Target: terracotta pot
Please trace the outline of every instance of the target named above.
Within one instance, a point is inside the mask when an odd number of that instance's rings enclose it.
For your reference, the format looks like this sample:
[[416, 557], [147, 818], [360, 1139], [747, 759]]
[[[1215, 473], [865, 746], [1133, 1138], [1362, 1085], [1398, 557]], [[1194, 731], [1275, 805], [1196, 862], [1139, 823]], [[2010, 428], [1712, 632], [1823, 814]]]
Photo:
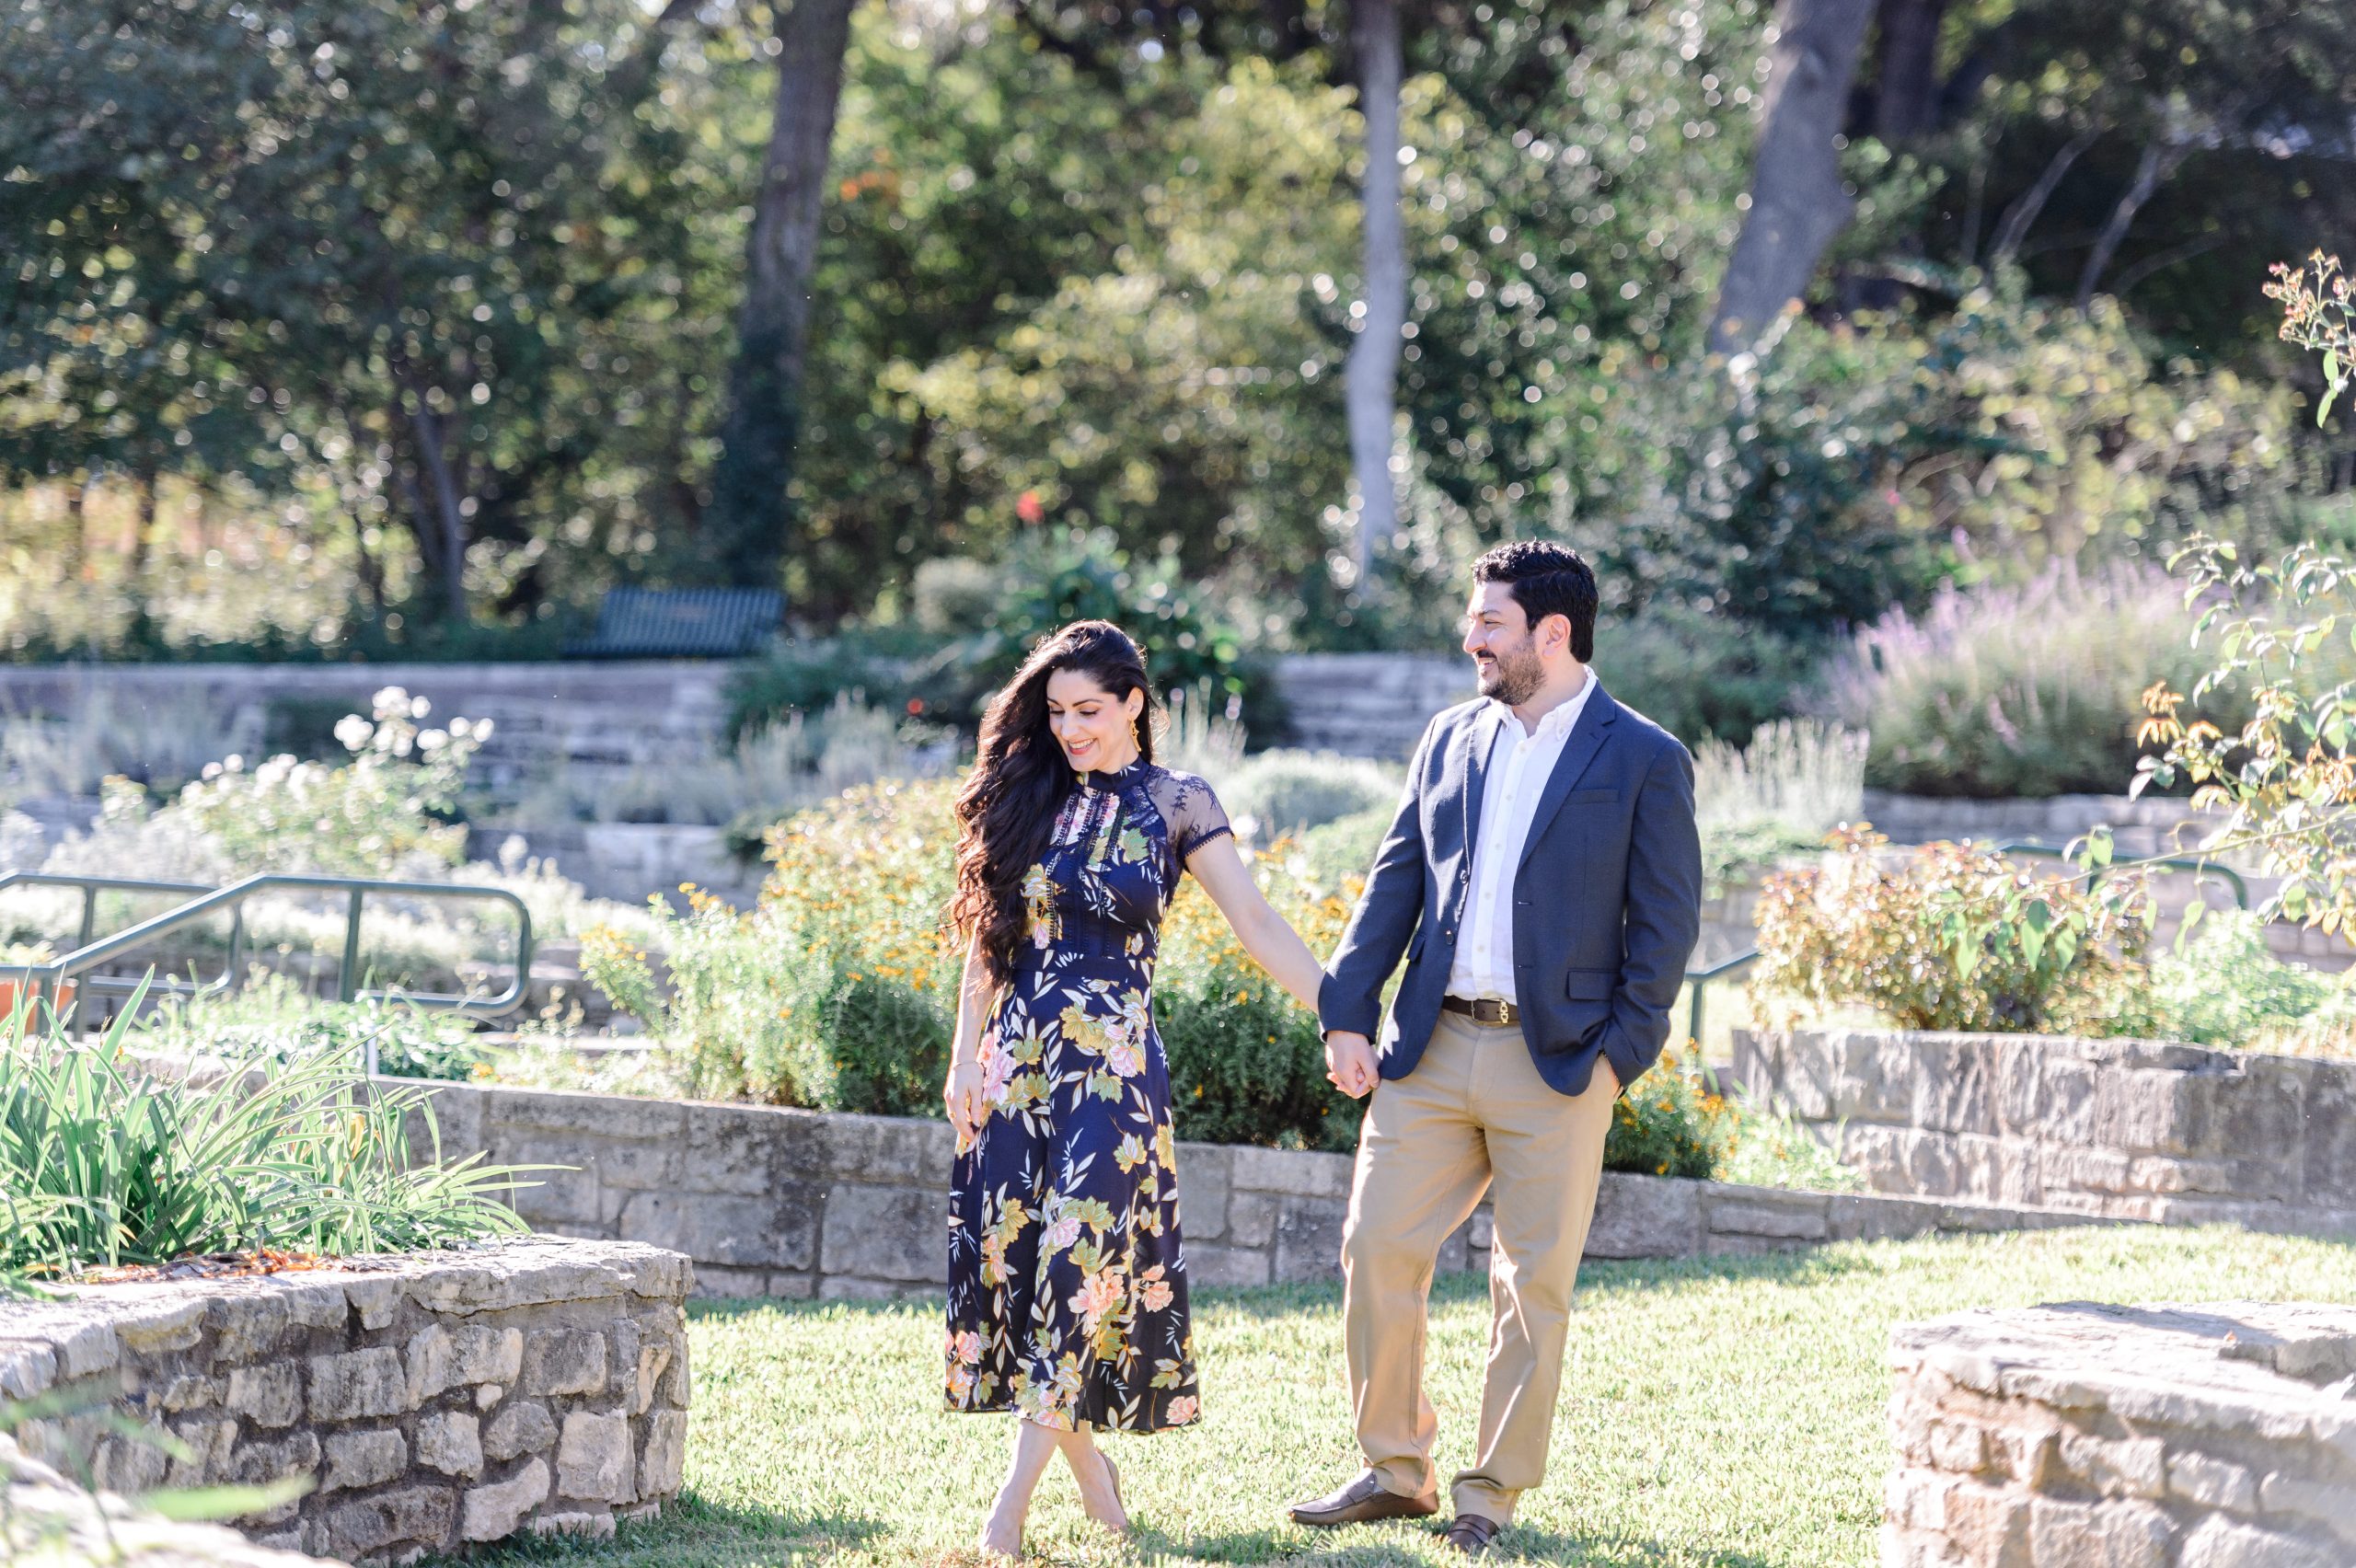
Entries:
[[[29, 989], [26, 982], [13, 979], [0, 979], [0, 1021], [5, 1021], [16, 1012], [19, 997]], [[58, 987], [52, 1000], [55, 1010], [62, 1013], [72, 1004], [77, 989], [77, 983], [68, 980]], [[29, 1025], [36, 1020], [28, 1019]]]

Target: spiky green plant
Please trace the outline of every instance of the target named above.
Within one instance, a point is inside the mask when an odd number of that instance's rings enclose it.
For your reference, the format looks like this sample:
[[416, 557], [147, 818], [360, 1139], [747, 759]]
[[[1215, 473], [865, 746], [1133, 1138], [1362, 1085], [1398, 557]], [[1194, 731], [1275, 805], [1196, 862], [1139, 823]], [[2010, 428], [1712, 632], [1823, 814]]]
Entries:
[[[159, 1262], [203, 1253], [270, 1248], [339, 1255], [425, 1248], [525, 1230], [505, 1199], [527, 1168], [487, 1166], [479, 1155], [445, 1165], [428, 1093], [365, 1079], [345, 1060], [258, 1061], [206, 1080], [179, 1081], [136, 1060], [135, 1000], [96, 1043], [77, 1041], [46, 1007], [29, 1028], [27, 1009], [17, 1009], [0, 1035], [0, 1269], [61, 1274], [94, 1266]], [[426, 1157], [411, 1158], [412, 1118]]]

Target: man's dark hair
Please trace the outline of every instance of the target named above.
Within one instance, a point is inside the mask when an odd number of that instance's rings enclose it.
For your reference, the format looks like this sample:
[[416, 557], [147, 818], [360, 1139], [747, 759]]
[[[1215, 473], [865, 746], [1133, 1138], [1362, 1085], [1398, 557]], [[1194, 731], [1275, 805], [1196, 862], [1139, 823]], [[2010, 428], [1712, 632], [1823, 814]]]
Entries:
[[1599, 590], [1593, 571], [1574, 549], [1545, 541], [1521, 540], [1497, 545], [1477, 559], [1472, 570], [1476, 583], [1502, 582], [1508, 585], [1511, 597], [1520, 605], [1532, 630], [1547, 617], [1559, 614], [1568, 617], [1573, 656], [1584, 664], [1592, 661], [1594, 626], [1599, 605]]

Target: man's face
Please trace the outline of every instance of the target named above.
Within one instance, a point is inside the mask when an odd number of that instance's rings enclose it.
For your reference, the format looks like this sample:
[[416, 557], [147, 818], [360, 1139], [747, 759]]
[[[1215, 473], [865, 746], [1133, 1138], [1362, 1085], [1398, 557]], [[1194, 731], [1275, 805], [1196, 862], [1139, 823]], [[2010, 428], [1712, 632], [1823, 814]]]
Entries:
[[1542, 684], [1544, 673], [1536, 640], [1522, 607], [1513, 598], [1509, 583], [1477, 583], [1468, 606], [1463, 649], [1475, 660], [1480, 694], [1512, 706], [1526, 701]]

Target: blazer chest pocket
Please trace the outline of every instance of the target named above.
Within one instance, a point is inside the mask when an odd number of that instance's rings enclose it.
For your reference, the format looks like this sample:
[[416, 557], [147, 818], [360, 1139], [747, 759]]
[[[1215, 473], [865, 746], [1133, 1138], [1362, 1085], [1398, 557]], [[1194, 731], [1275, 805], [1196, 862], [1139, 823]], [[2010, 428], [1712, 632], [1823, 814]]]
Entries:
[[1618, 986], [1619, 976], [1615, 971], [1605, 969], [1587, 969], [1572, 968], [1567, 973], [1565, 989], [1567, 998], [1576, 1001], [1608, 1001], [1611, 999]]
[[1588, 790], [1575, 791], [1564, 797], [1562, 803], [1565, 807], [1591, 806], [1615, 804], [1620, 801], [1620, 791], [1612, 788]]

